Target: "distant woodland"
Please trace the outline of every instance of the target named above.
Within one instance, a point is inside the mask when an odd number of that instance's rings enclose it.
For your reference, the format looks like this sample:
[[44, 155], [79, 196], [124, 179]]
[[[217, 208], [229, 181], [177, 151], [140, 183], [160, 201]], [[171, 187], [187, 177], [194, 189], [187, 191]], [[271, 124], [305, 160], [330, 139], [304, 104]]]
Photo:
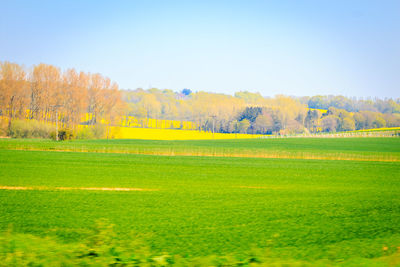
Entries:
[[[63, 127], [73, 129], [79, 124], [96, 125], [105, 122], [109, 125], [121, 125], [121, 121], [124, 116], [169, 120], [190, 121], [198, 125], [198, 130], [219, 132], [223, 133], [282, 134], [312, 132], [332, 132], [400, 126], [400, 99], [356, 98], [349, 98], [342, 96], [313, 96], [295, 97], [280, 95], [273, 97], [263, 97], [260, 93], [244, 92], [237, 92], [233, 95], [221, 94], [184, 89], [179, 91], [153, 88], [149, 89], [120, 90], [117, 83], [102, 75], [77, 71], [73, 69], [62, 70], [52, 65], [39, 64], [29, 68], [10, 62], [0, 62], [0, 115], [6, 123], [2, 123], [3, 131], [7, 131], [14, 120], [31, 120], [47, 123], [60, 123]], [[87, 121], [87, 114], [91, 115]]]

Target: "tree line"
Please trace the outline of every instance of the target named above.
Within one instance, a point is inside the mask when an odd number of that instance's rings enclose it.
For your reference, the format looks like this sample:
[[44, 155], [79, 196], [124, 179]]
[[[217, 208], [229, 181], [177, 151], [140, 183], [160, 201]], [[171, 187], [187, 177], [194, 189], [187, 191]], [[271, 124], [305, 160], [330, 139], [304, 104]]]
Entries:
[[298, 100], [307, 103], [308, 107], [316, 109], [328, 109], [332, 107], [339, 109], [343, 109], [349, 112], [370, 111], [374, 112], [387, 113], [400, 113], [399, 99], [395, 100], [389, 98], [385, 99], [373, 98], [347, 98], [343, 96], [335, 96], [331, 95], [325, 96], [318, 95], [311, 97], [303, 97]]
[[348, 131], [375, 128], [400, 126], [400, 99], [361, 99], [336, 96], [293, 97], [281, 95], [273, 97], [264, 97], [259, 93], [243, 91], [231, 95], [205, 92], [194, 92], [186, 88], [178, 92], [168, 89], [161, 90], [156, 88], [129, 90], [120, 90], [117, 83], [98, 73], [79, 72], [74, 69], [63, 70], [52, 65], [40, 64], [27, 68], [15, 63], [7, 62], [0, 62], [0, 116], [7, 119], [9, 126], [14, 119], [25, 119], [51, 123], [59, 122], [63, 127], [74, 129], [79, 124], [96, 125], [100, 123], [119, 126], [123, 115], [146, 119], [190, 121], [198, 125], [198, 130], [226, 133], [281, 134], [313, 132], [325, 132]]
[[42, 121], [46, 123], [53, 122], [58, 122], [65, 127], [73, 127], [81, 123], [87, 113], [91, 113], [91, 119], [85, 123], [93, 125], [97, 123], [102, 119], [112, 121], [117, 116], [123, 113], [124, 107], [121, 98], [121, 93], [116, 83], [98, 73], [93, 74], [91, 73], [79, 72], [74, 69], [68, 69], [64, 71], [52, 65], [44, 64], [39, 64], [27, 69], [18, 64], [9, 62], [0, 62], [0, 115], [8, 119], [9, 125], [15, 119], [25, 119]]
[[[375, 99], [371, 100], [353, 99], [340, 96], [293, 97], [281, 95], [273, 97], [263, 97], [260, 93], [244, 92], [236, 92], [233, 96], [224, 94], [201, 92], [192, 92], [186, 88], [179, 93], [168, 89], [162, 90], [154, 88], [146, 90], [140, 88], [135, 90], [122, 90], [122, 98], [127, 104], [127, 112], [130, 116], [178, 120], [190, 120], [199, 125], [199, 130], [212, 131], [226, 133], [244, 133], [265, 134], [278, 133], [282, 134], [312, 132], [328, 132], [347, 131], [386, 127], [395, 127], [400, 126], [400, 99]], [[325, 99], [324, 105], [316, 105], [315, 99]]]

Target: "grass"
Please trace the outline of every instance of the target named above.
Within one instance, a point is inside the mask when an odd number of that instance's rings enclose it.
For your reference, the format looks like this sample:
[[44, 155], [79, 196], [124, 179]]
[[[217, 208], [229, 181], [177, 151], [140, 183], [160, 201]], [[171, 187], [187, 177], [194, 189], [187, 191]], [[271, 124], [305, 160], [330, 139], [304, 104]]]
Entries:
[[308, 159], [349, 160], [384, 161], [400, 161], [400, 138], [392, 138], [285, 138], [263, 139], [223, 140], [191, 140], [169, 141], [143, 140], [78, 140], [63, 142], [56, 142], [49, 140], [45, 141], [36, 139], [0, 139], [0, 149], [31, 150], [58, 151], [94, 152], [161, 155], [211, 156], [238, 157], [281, 158]]
[[[300, 261], [317, 261], [326, 259], [336, 263], [361, 259], [375, 259], [392, 255], [400, 245], [400, 163], [396, 161], [388, 162], [371, 161], [244, 158], [140, 155], [109, 153], [80, 153], [44, 151], [22, 151], [13, 149], [23, 148], [67, 150], [71, 148], [105, 152], [125, 149], [129, 151], [143, 150], [164, 151], [173, 146], [176, 151], [202, 150], [249, 151], [279, 151], [323, 153], [349, 153], [353, 155], [387, 154], [399, 155], [399, 139], [391, 138], [348, 139], [294, 139], [211, 141], [137, 141], [133, 140], [55, 142], [32, 140], [0, 140], [0, 186], [46, 187], [45, 190], [0, 190], [0, 229], [5, 230], [11, 225], [16, 233], [29, 233], [39, 236], [54, 235], [66, 242], [76, 242], [85, 237], [86, 233], [98, 219], [104, 218], [114, 225], [119, 240], [131, 239], [131, 231], [141, 234], [152, 250], [190, 257], [213, 255], [246, 255], [254, 247], [266, 250], [269, 257]], [[126, 192], [114, 191], [52, 190], [56, 187], [120, 187], [158, 189], [153, 191], [134, 191]]]

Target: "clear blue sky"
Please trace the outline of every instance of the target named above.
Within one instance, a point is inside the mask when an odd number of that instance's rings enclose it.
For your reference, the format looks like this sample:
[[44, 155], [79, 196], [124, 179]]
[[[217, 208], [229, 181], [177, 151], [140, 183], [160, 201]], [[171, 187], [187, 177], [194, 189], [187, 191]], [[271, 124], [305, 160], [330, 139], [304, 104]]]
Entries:
[[296, 95], [337, 94], [352, 96], [400, 97], [400, 0], [357, 1], [353, 0], [333, 1], [250, 1], [144, 1], [81, 1], [77, 0], [55, 1], [35, 1], [1, 0], [0, 31], [0, 61], [6, 60], [29, 66], [43, 62], [56, 65], [63, 69], [74, 67], [78, 70], [101, 73], [118, 82], [121, 88], [130, 89], [155, 87], [177, 90], [189, 88], [195, 91], [211, 91], [231, 94], [240, 90], [257, 91], [266, 96], [278, 94]]

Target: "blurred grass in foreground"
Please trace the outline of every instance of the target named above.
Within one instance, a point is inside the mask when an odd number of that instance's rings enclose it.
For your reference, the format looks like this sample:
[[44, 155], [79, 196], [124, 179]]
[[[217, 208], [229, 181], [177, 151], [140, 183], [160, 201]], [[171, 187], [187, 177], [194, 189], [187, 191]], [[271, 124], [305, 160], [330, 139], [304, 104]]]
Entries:
[[268, 249], [253, 249], [239, 256], [233, 254], [222, 256], [213, 255], [200, 257], [184, 257], [166, 252], [158, 253], [154, 252], [139, 236], [132, 234], [130, 239], [118, 239], [113, 230], [113, 226], [105, 220], [98, 220], [95, 226], [85, 233], [87, 238], [78, 243], [65, 243], [59, 240], [56, 236], [52, 235], [41, 237], [28, 234], [16, 234], [11, 229], [0, 234], [0, 266], [83, 266], [362, 266], [400, 266], [400, 248], [393, 248], [383, 247], [383, 256], [376, 258], [354, 258], [346, 260], [331, 260], [327, 259], [310, 261], [270, 257]]

